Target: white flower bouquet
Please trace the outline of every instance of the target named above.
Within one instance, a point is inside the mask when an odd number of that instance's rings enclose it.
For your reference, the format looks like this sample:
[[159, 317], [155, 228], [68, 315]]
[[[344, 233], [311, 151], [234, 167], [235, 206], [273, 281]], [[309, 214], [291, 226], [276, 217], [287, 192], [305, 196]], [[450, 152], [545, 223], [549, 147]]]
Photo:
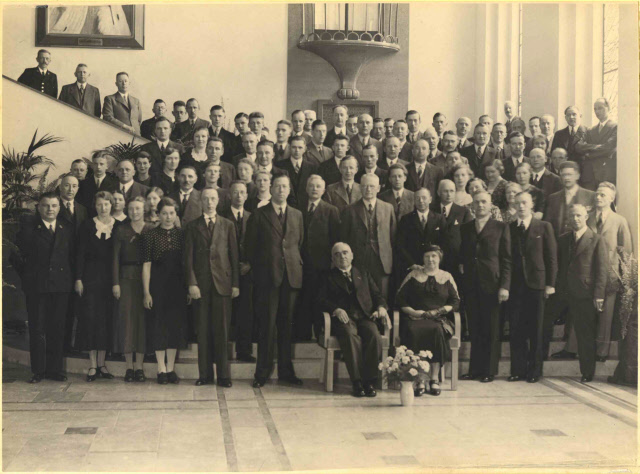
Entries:
[[432, 352], [423, 350], [416, 354], [403, 345], [396, 348], [396, 352], [395, 357], [388, 357], [379, 364], [379, 370], [383, 371], [385, 377], [391, 382], [395, 382], [408, 381], [412, 382], [421, 376], [425, 377], [429, 374], [430, 366], [428, 360], [432, 358]]

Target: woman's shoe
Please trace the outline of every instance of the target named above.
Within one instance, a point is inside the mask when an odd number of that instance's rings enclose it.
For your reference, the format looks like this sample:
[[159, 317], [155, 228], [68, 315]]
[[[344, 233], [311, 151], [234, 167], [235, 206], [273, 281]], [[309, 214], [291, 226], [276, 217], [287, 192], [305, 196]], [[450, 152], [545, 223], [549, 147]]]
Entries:
[[157, 383], [160, 384], [168, 384], [168, 380], [167, 373], [163, 373], [165, 372], [161, 373], [158, 373], [157, 376]]
[[102, 366], [97, 368], [97, 375], [102, 378], [110, 380], [110, 379], [114, 379], [113, 375], [109, 373], [105, 366]]
[[124, 377], [124, 381], [127, 382], [133, 382], [134, 380], [134, 373], [133, 369], [127, 369]]
[[134, 378], [135, 382], [145, 382], [146, 380], [146, 378], [143, 370], [139, 369], [135, 371]]
[[438, 396], [441, 394], [441, 390], [438, 382], [436, 381], [431, 381], [430, 384], [430, 394], [434, 396]]
[[172, 372], [167, 373], [167, 378], [169, 383], [175, 384], [179, 384], [179, 379], [175, 371], [170, 371]]
[[[91, 382], [95, 381], [98, 375], [97, 374], [97, 368], [95, 367], [91, 367], [89, 370], [86, 378], [87, 382]], [[93, 374], [91, 373], [93, 370]]]
[[420, 383], [414, 390], [414, 395], [415, 397], [419, 397], [423, 395], [425, 392], [425, 385], [422, 383]]

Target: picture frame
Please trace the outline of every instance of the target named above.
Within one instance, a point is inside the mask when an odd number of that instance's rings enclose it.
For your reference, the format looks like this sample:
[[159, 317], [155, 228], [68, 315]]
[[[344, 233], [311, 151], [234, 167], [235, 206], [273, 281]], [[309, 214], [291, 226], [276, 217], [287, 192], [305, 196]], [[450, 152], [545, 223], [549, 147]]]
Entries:
[[125, 49], [144, 50], [144, 41], [145, 5], [112, 5], [60, 5], [40, 6], [36, 7], [36, 33], [35, 46], [44, 46], [111, 49]]

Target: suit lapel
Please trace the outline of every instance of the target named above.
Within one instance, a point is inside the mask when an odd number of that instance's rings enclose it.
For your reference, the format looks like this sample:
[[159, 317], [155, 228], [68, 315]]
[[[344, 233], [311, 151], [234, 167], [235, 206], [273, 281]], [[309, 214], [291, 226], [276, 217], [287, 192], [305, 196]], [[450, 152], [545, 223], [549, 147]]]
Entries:
[[270, 203], [266, 206], [267, 208], [266, 213], [269, 220], [272, 225], [278, 232], [283, 237], [283, 228], [272, 204]]
[[[347, 194], [346, 190], [342, 181], [340, 181], [338, 185], [337, 187], [336, 185], [336, 193], [341, 197], [342, 197], [347, 204], [350, 204], [349, 198]], [[354, 189], [354, 186], [352, 184], [352, 186], [351, 192], [353, 196]]]
[[[350, 294], [350, 292], [346, 280], [339, 269], [336, 268], [332, 273], [332, 277], [336, 285], [343, 289], [345, 293]], [[353, 272], [352, 270], [352, 274], [353, 276]]]
[[589, 245], [594, 237], [594, 232], [589, 229], [587, 227], [587, 229], [583, 235], [578, 242], [575, 251], [575, 256], [576, 256], [582, 253]]
[[115, 96], [115, 100], [129, 110], [130, 108], [128, 103], [126, 102], [125, 101], [119, 93], [116, 93]]
[[363, 222], [366, 228], [368, 229], [368, 217], [367, 219], [366, 211], [364, 206], [364, 202], [361, 200], [356, 203], [355, 209], [356, 207], [356, 211]]
[[209, 240], [209, 233], [208, 229], [204, 215], [198, 218], [196, 225], [197, 230], [200, 232], [204, 239], [208, 242]]
[[[216, 222], [214, 226], [213, 233], [211, 237], [210, 248], [212, 251], [215, 250], [216, 246], [222, 235], [223, 229], [221, 229], [222, 225], [223, 225], [219, 216], [216, 217]], [[204, 222], [204, 215], [202, 219]]]

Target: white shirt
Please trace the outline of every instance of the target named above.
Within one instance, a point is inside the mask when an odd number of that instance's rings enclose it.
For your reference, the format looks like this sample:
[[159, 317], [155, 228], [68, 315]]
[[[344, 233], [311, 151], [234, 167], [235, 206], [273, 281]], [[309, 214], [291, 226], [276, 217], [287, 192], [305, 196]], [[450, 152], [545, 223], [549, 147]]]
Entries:
[[308, 208], [307, 206], [307, 211], [310, 211], [312, 204], [314, 207], [314, 211], [317, 210], [320, 199], [313, 201], [309, 201]]
[[271, 164], [267, 165], [269, 166], [258, 166], [258, 170], [263, 171], [265, 171], [271, 173], [273, 165]]
[[576, 242], [583, 236], [586, 231], [588, 227], [588, 226], [585, 225], [583, 228], [577, 231], [575, 231], [575, 236]]
[[346, 137], [346, 126], [341, 128], [335, 127], [334, 125], [334, 131], [336, 135], [345, 135]]
[[354, 183], [355, 181], [350, 182], [346, 183], [348, 182], [341, 181], [345, 189], [345, 190], [350, 189], [352, 193], [353, 191]]
[[416, 171], [419, 177], [419, 175], [425, 170], [426, 166], [426, 164], [424, 163], [419, 163], [414, 160]]
[[278, 205], [272, 201], [271, 202], [271, 203], [277, 215], [279, 216], [281, 208], [283, 213], [286, 213], [286, 209], [287, 205], [286, 202], [282, 204]]
[[336, 165], [339, 169], [341, 161], [344, 158], [339, 158], [336, 156], [335, 155], [334, 159], [336, 163]]
[[486, 147], [486, 145], [481, 146], [475, 145], [476, 153], [478, 155], [483, 155]]
[[368, 212], [370, 206], [374, 207], [372, 208], [375, 209], [376, 207], [376, 198], [371, 199], [373, 200], [368, 201], [363, 198], [363, 202], [365, 206], [365, 208]]
[[101, 177], [95, 177], [96, 185], [97, 188], [99, 188], [101, 184], [105, 177], [105, 176]]
[[566, 203], [570, 203], [577, 192], [579, 188], [579, 186], [575, 186], [573, 189], [569, 190], [565, 188], [565, 195]]
[[203, 214], [205, 218], [205, 221], [208, 227], [210, 221], [213, 221], [214, 226], [215, 225], [217, 216], [215, 212], [211, 216], [206, 214]]
[[533, 215], [529, 215], [528, 217], [523, 220], [519, 218], [517, 220], [517, 225], [520, 226], [523, 222], [525, 229], [527, 229], [529, 228]]
[[606, 220], [608, 216], [612, 211], [611, 211], [610, 207], [606, 207], [600, 211], [597, 211], [596, 216], [596, 223], [597, 221], [598, 216], [602, 216], [601, 217], [603, 224]]
[[600, 122], [599, 124], [598, 131], [601, 131], [609, 120], [609, 119], [605, 120], [604, 122]]
[[68, 204], [69, 206], [68, 208], [72, 215], [73, 213], [74, 215], [74, 201], [68, 201], [62, 200], [62, 206], [66, 208], [67, 208]]
[[119, 183], [119, 190], [123, 191], [122, 190], [123, 186], [124, 188], [124, 193], [127, 193], [133, 184], [134, 182], [132, 179], [131, 181], [125, 184], [121, 183]]
[[[239, 220], [242, 219], [244, 210], [243, 209], [239, 209], [233, 206], [231, 206], [231, 211], [235, 218]], [[238, 213], [240, 213], [240, 216], [238, 216]]]
[[522, 156], [518, 158], [512, 155], [512, 160], [514, 167], [515, 167], [522, 163], [524, 158], [524, 156]]
[[185, 199], [188, 200], [193, 190], [189, 190], [188, 192], [181, 190], [179, 191], [180, 201], [181, 202], [185, 200]]
[[393, 193], [396, 200], [399, 198], [402, 198], [404, 189], [403, 187], [401, 190], [393, 190]]
[[429, 211], [421, 212], [416, 210], [416, 211], [418, 214], [419, 219], [422, 223], [423, 219], [427, 223]]
[[52, 229], [55, 234], [55, 232], [57, 219], [54, 219], [51, 223], [44, 221], [43, 221], [47, 229]]
[[298, 160], [297, 160], [292, 157], [290, 159], [292, 165], [293, 165], [295, 171], [296, 165], [299, 171], [300, 167], [301, 169], [303, 159], [301, 158]]
[[443, 205], [445, 207], [446, 211], [446, 213], [442, 215], [446, 216], [445, 217], [449, 215], [451, 211], [451, 209], [453, 202], [451, 202], [451, 203]]
[[389, 167], [397, 163], [399, 158], [394, 158], [396, 159], [392, 160], [388, 158], [386, 158], [387, 163]]
[[361, 143], [363, 146], [363, 147], [369, 144], [370, 138], [371, 137], [367, 136], [364, 137], [359, 134], [358, 135], [358, 139]]
[[164, 142], [162, 142], [156, 139], [158, 148], [162, 149], [163, 145], [165, 149], [169, 146], [170, 142], [170, 140], [168, 140]]
[[542, 177], [544, 174], [544, 169], [538, 172], [533, 172], [533, 176], [532, 177], [534, 181], [539, 181]]
[[38, 69], [41, 75], [46, 74], [47, 70], [46, 69], [44, 70], [39, 67], [38, 68]]
[[86, 90], [87, 83], [82, 83], [82, 84], [78, 82], [76, 82], [76, 84], [78, 88], [79, 89]]
[[125, 102], [128, 102], [128, 93], [126, 93], [124, 94], [118, 91], [118, 94], [123, 98]]

